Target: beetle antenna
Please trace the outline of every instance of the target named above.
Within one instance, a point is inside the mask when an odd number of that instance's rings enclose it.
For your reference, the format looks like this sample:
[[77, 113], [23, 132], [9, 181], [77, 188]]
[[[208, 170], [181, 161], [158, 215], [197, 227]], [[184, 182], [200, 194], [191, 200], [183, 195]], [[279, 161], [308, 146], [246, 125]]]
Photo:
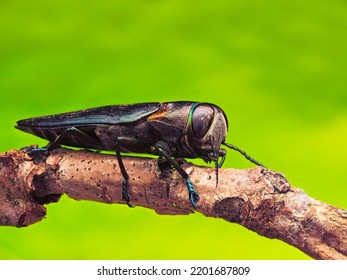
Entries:
[[239, 152], [240, 153], [248, 160], [259, 166], [266, 167], [248, 155], [246, 152], [239, 148], [231, 144], [225, 143], [226, 142], [222, 143], [224, 145], [230, 148]]

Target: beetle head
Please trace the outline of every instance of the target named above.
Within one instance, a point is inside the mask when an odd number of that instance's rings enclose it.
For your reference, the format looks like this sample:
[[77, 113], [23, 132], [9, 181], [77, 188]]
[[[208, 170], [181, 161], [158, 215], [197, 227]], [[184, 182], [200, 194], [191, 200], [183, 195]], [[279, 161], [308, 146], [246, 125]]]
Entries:
[[[226, 151], [220, 148], [221, 144], [237, 151], [243, 155], [249, 160], [259, 166], [265, 166], [260, 163], [248, 155], [247, 153], [233, 145], [224, 142], [227, 134], [228, 124], [226, 115], [221, 108], [212, 104], [204, 103], [198, 103], [193, 105], [190, 111], [186, 134], [186, 142], [189, 148], [194, 151], [195, 155], [203, 159], [207, 162], [215, 161], [216, 175], [216, 182], [218, 185], [218, 170], [222, 165], [225, 159]], [[219, 157], [223, 158], [219, 162]]]
[[[226, 154], [225, 150], [220, 148], [221, 145], [225, 140], [227, 133], [227, 129], [228, 125], [226, 116], [222, 110], [222, 109], [212, 104], [206, 103], [199, 103], [193, 105], [190, 111], [186, 134], [187, 135], [186, 140], [189, 147], [199, 157], [208, 162], [212, 161], [216, 163], [216, 173], [224, 161], [225, 155]], [[223, 158], [219, 164], [219, 157]]]

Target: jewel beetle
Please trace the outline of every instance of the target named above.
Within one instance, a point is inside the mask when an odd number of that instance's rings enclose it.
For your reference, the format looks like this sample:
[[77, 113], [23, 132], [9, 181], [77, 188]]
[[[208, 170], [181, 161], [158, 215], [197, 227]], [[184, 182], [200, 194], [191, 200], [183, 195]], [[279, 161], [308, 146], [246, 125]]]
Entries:
[[17, 122], [16, 128], [48, 140], [48, 146], [35, 150], [53, 150], [61, 145], [82, 148], [101, 150], [115, 151], [116, 155], [123, 178], [122, 191], [122, 199], [131, 207], [130, 198], [128, 194], [128, 183], [129, 177], [122, 161], [121, 153], [133, 153], [154, 154], [166, 160], [182, 177], [186, 182], [189, 193], [189, 200], [195, 209], [199, 197], [187, 173], [178, 163], [175, 158], [202, 158], [205, 162], [215, 162], [216, 178], [216, 184], [218, 184], [218, 170], [222, 165], [226, 156], [226, 151], [220, 145], [226, 146], [239, 152], [256, 165], [264, 166], [243, 151], [235, 146], [225, 142], [228, 128], [228, 123], [226, 115], [221, 108], [213, 104], [185, 101], [159, 102], [104, 106], [83, 110], [59, 114], [26, 119]]

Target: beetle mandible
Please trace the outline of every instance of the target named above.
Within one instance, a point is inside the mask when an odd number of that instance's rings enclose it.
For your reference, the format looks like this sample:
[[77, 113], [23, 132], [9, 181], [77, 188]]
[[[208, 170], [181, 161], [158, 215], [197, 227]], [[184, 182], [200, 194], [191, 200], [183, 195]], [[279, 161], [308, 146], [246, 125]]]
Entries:
[[226, 156], [226, 152], [220, 145], [226, 146], [239, 152], [256, 165], [264, 166], [243, 151], [231, 144], [225, 143], [228, 127], [227, 117], [221, 108], [213, 104], [186, 101], [164, 102], [143, 103], [124, 105], [112, 105], [65, 113], [21, 120], [16, 123], [16, 128], [48, 140], [49, 144], [45, 147], [31, 150], [52, 150], [62, 145], [81, 148], [115, 151], [123, 178], [122, 191], [122, 199], [131, 207], [130, 198], [128, 194], [128, 181], [129, 177], [122, 161], [121, 153], [134, 153], [155, 154], [164, 159], [179, 172], [186, 182], [189, 193], [189, 197], [191, 204], [195, 209], [199, 196], [190, 180], [189, 176], [174, 158], [178, 157], [187, 158], [202, 158], [205, 162], [215, 162], [216, 178], [216, 184], [218, 184], [218, 170], [222, 165]]

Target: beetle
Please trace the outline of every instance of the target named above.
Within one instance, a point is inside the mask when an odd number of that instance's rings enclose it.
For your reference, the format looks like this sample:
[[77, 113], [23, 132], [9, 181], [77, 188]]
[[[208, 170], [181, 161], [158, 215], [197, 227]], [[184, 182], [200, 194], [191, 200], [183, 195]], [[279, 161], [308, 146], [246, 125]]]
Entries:
[[53, 150], [61, 145], [89, 149], [115, 151], [116, 155], [123, 178], [122, 191], [122, 199], [131, 207], [130, 198], [128, 194], [128, 183], [129, 177], [122, 161], [121, 153], [138, 153], [159, 155], [159, 157], [165, 159], [172, 167], [176, 169], [186, 182], [189, 193], [189, 200], [195, 209], [199, 197], [186, 171], [180, 166], [175, 158], [202, 158], [205, 162], [215, 162], [216, 178], [216, 185], [218, 185], [218, 170], [222, 165], [226, 156], [226, 152], [220, 145], [226, 146], [239, 152], [256, 165], [264, 166], [252, 158], [242, 150], [231, 144], [225, 143], [228, 127], [228, 123], [226, 115], [221, 108], [213, 104], [187, 101], [178, 101], [176, 102], [153, 102], [122, 105], [112, 105], [65, 113], [21, 120], [16, 123], [16, 128], [50, 141], [46, 147], [33, 149], [30, 151], [47, 150]]

